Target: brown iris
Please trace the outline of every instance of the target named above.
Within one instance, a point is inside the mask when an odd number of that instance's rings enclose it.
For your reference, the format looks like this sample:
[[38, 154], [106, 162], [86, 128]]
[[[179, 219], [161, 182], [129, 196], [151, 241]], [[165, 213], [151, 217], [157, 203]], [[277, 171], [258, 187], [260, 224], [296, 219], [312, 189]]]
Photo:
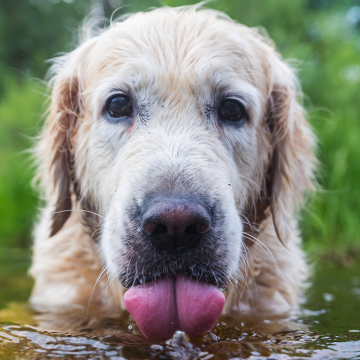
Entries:
[[218, 110], [218, 114], [221, 119], [226, 120], [233, 122], [236, 122], [240, 120], [244, 117], [245, 113], [245, 109], [242, 103], [236, 100], [232, 99], [228, 99], [223, 101], [220, 105]]
[[133, 111], [132, 105], [131, 101], [129, 97], [125, 95], [114, 95], [108, 100], [106, 108], [109, 115], [113, 118], [128, 117], [132, 115]]

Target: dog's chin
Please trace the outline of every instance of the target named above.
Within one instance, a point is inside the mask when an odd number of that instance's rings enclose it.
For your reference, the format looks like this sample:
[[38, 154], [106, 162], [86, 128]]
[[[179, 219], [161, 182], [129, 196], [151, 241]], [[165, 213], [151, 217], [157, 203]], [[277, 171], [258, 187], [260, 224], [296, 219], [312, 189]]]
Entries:
[[189, 336], [194, 338], [202, 336], [206, 332], [211, 330], [216, 320], [222, 311], [225, 301], [225, 297], [222, 291], [212, 284], [209, 284], [180, 275], [178, 276], [169, 276], [156, 281], [148, 282], [143, 285], [136, 285], [129, 288], [126, 292], [124, 296], [125, 307], [133, 317], [145, 337], [152, 338], [164, 338], [169, 337], [177, 330], [185, 331]]

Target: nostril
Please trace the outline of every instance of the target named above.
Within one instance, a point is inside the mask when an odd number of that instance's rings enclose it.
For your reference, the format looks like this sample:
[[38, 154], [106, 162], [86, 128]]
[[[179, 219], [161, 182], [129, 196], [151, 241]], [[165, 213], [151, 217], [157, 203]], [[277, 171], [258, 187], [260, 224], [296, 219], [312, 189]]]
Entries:
[[158, 225], [157, 225], [155, 230], [154, 235], [162, 235], [167, 234], [168, 230], [166, 226], [161, 224], [160, 224]]
[[164, 199], [153, 199], [144, 209], [142, 217], [142, 228], [150, 237], [151, 242], [157, 247], [166, 250], [184, 251], [197, 245], [197, 243], [203, 239], [203, 235], [211, 229], [211, 215], [209, 209], [200, 203], [189, 199], [175, 198], [171, 198]]
[[195, 235], [197, 234], [196, 225], [190, 225], [185, 228], [184, 233], [185, 234], [190, 236]]

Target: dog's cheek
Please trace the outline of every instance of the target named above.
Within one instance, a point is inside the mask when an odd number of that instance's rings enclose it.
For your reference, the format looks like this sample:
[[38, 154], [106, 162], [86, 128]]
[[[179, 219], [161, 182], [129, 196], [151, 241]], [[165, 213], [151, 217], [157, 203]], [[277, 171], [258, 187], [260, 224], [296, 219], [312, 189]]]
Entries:
[[243, 250], [243, 225], [236, 208], [232, 201], [227, 202], [229, 203], [223, 202], [224, 224], [223, 228], [224, 232], [224, 239], [226, 244], [227, 250], [227, 257], [225, 261], [227, 270], [227, 274], [228, 278], [230, 278], [239, 271], [239, 265], [241, 254]]
[[114, 165], [113, 161], [114, 157], [107, 147], [98, 137], [94, 124], [83, 124], [79, 131], [78, 138], [82, 140], [78, 142], [76, 153], [76, 175], [79, 180], [82, 198], [91, 199], [91, 203], [96, 204], [97, 211], [102, 215], [106, 214], [109, 210], [109, 206], [112, 202], [111, 199], [114, 195], [115, 191], [115, 184], [113, 180], [114, 176]]
[[119, 265], [119, 254], [121, 251], [121, 241], [118, 239], [121, 239], [122, 235], [119, 227], [117, 227], [113, 220], [106, 219], [104, 226], [100, 245], [101, 247], [101, 253], [103, 262], [106, 266], [108, 272], [112, 278], [116, 278], [120, 272]]
[[124, 146], [128, 140], [129, 136], [128, 131], [131, 124], [126, 121], [113, 124], [109, 123], [103, 118], [98, 118], [95, 126], [96, 136], [101, 147], [107, 150], [112, 157], [116, 156], [119, 152]]
[[102, 234], [100, 242], [101, 254], [102, 254], [103, 262], [106, 264], [108, 272], [113, 276], [115, 276], [117, 271], [116, 264], [116, 251], [119, 244], [117, 240], [122, 236], [119, 232], [119, 228], [117, 225], [118, 213], [116, 208], [113, 203], [109, 211], [106, 215], [102, 227]]
[[124, 240], [126, 237], [126, 224], [130, 221], [128, 213], [126, 209], [132, 200], [132, 191], [122, 182], [118, 182], [115, 189], [115, 194], [111, 199], [110, 209], [107, 213], [104, 221], [101, 242], [100, 247], [101, 245], [102, 256], [104, 261], [108, 268], [108, 270], [113, 277], [117, 277], [122, 270], [122, 266], [125, 266], [122, 260], [126, 251]]

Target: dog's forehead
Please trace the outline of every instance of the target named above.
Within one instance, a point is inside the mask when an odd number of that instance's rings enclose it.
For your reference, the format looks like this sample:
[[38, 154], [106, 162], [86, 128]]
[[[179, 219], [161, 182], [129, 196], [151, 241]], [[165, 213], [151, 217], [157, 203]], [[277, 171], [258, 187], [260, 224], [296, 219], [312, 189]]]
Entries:
[[187, 89], [189, 84], [195, 85], [196, 81], [207, 82], [215, 82], [220, 78], [224, 79], [234, 76], [259, 86], [264, 82], [264, 69], [263, 56], [259, 56], [259, 47], [263, 46], [248, 28], [223, 19], [219, 19], [211, 12], [204, 11], [183, 13], [169, 9], [133, 15], [123, 22], [116, 24], [101, 35], [92, 50], [87, 67], [87, 81], [90, 86], [97, 87], [108, 79], [120, 73], [123, 82], [131, 83], [136, 86], [154, 83], [154, 79], [163, 79], [161, 88], [171, 92], [171, 87], [177, 88], [183, 84]]

